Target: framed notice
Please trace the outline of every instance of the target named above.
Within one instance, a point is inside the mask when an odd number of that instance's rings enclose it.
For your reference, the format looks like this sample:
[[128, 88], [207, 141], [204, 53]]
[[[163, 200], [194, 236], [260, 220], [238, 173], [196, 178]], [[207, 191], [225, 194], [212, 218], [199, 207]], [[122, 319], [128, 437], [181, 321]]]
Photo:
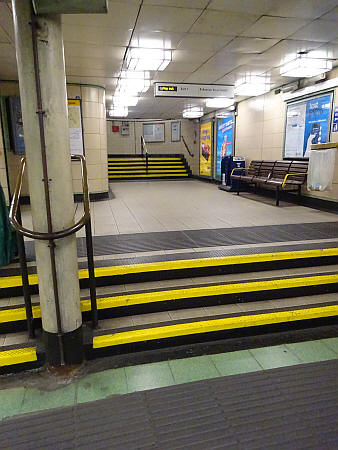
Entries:
[[84, 154], [83, 137], [82, 117], [81, 112], [81, 99], [68, 99], [68, 118], [69, 128], [70, 150], [70, 154], [82, 155]]
[[226, 117], [218, 118], [216, 123], [217, 125], [217, 130], [216, 159], [216, 172], [215, 177], [217, 180], [221, 180], [221, 172], [222, 162], [225, 157], [233, 155], [234, 145], [234, 114], [230, 114]]
[[164, 142], [165, 140], [165, 124], [163, 123], [144, 123], [143, 126], [143, 136], [145, 140], [145, 142]]
[[200, 176], [207, 177], [211, 177], [212, 173], [212, 121], [208, 121], [200, 124]]
[[171, 122], [171, 141], [173, 142], [177, 142], [181, 140], [181, 122], [179, 121], [174, 121], [176, 122]]
[[290, 103], [287, 106], [286, 128], [285, 135], [284, 156], [287, 158], [300, 158], [307, 157], [312, 144], [326, 143], [329, 137], [331, 118], [333, 93], [329, 93], [324, 95], [313, 97], [308, 99]]

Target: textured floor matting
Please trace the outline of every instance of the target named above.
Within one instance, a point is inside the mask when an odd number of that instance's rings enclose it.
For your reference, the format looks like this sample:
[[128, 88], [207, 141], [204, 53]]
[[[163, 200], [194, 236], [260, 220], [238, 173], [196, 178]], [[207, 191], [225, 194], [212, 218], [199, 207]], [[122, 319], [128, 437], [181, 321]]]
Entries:
[[13, 449], [109, 449], [119, 450], [154, 449], [158, 450], [185, 449], [197, 450], [228, 449], [336, 449], [338, 445], [338, 360], [288, 367], [241, 375], [230, 376], [108, 398], [100, 401], [32, 414], [5, 420], [0, 425], [0, 448]]
[[[139, 233], [102, 236], [93, 236], [94, 256], [116, 254], [156, 251], [179, 249], [237, 245], [281, 242], [338, 238], [338, 222], [322, 222], [318, 223], [311, 223], [247, 227], [208, 229], [165, 232]], [[78, 257], [86, 256], [86, 245], [85, 238], [77, 238]], [[25, 243], [28, 260], [35, 260], [34, 243], [30, 241]]]

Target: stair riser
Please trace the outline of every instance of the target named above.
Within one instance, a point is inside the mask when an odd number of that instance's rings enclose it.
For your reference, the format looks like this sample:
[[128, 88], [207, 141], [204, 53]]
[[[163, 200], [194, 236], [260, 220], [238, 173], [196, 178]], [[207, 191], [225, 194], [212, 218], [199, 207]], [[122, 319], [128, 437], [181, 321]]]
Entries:
[[[128, 316], [174, 310], [222, 305], [270, 300], [302, 296], [324, 294], [338, 292], [338, 283], [326, 284], [318, 285], [266, 290], [223, 295], [214, 295], [174, 300], [159, 301], [151, 303], [146, 303], [117, 307], [102, 309], [98, 310], [99, 320], [111, 318]], [[6, 333], [22, 331], [27, 329], [25, 320], [0, 323], [0, 333]], [[83, 321], [91, 321], [91, 315], [90, 311], [83, 312]], [[35, 328], [41, 328], [41, 319], [34, 319]]]
[[[337, 256], [331, 256], [271, 261], [218, 266], [180, 269], [165, 270], [134, 273], [122, 275], [100, 276], [96, 276], [96, 283], [97, 287], [155, 281], [161, 281], [173, 279], [181, 279], [189, 277], [200, 277], [218, 275], [245, 273], [272, 270], [282, 269], [301, 268], [317, 266], [328, 265], [337, 263]], [[0, 289], [0, 298], [14, 297], [23, 295], [21, 286]], [[86, 278], [80, 280], [80, 288], [84, 289], [89, 287], [89, 280]], [[38, 294], [38, 285], [30, 285], [31, 294]]]
[[[338, 316], [326, 317], [316, 319], [302, 320], [291, 322], [272, 324], [255, 327], [245, 327], [238, 329], [188, 335], [162, 339], [157, 339], [150, 341], [139, 342], [100, 348], [94, 348], [90, 345], [85, 346], [85, 354], [87, 359], [128, 354], [133, 353], [141, 354], [142, 361], [145, 363], [153, 362], [158, 356], [155, 350], [161, 350], [162, 358], [165, 354], [166, 349], [176, 349], [170, 353], [175, 354], [181, 351], [186, 356], [193, 356], [189, 351], [189, 346], [196, 344], [208, 343], [212, 343], [222, 349], [221, 351], [233, 351], [231, 348], [240, 346], [244, 339], [252, 339], [256, 338], [259, 343], [256, 347], [261, 347], [265, 345], [264, 340], [267, 335], [273, 342], [273, 335], [280, 333], [288, 333], [320, 327], [334, 326], [338, 325]], [[226, 349], [228, 340], [231, 346]], [[252, 348], [248, 342], [247, 347]]]

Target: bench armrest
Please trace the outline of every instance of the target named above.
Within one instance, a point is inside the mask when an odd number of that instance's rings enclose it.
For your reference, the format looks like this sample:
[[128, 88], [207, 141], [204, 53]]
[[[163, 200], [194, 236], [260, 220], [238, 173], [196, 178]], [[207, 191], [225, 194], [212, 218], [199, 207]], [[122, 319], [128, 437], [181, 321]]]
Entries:
[[231, 172], [231, 176], [230, 174], [231, 177], [235, 171], [238, 170], [243, 170], [241, 171], [245, 170], [243, 171], [247, 170], [243, 167], [239, 167], [241, 168], [233, 168]]
[[282, 185], [282, 187], [283, 189], [285, 185], [289, 176], [295, 175], [298, 176], [302, 175], [304, 176], [308, 174], [308, 172], [304, 172], [300, 173], [287, 173], [284, 178]]

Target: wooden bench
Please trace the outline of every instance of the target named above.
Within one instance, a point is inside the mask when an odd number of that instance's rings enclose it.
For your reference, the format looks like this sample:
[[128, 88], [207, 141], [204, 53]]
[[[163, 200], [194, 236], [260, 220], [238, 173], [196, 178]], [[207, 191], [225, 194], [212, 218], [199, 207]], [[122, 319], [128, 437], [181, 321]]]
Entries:
[[259, 160], [252, 160], [248, 169], [240, 168], [234, 168], [230, 178], [237, 181], [237, 195], [239, 195], [242, 180], [247, 184], [253, 184], [255, 188], [259, 185], [263, 185], [266, 187], [276, 189], [276, 206], [279, 206], [280, 191], [283, 190], [292, 191], [297, 190], [300, 197], [301, 193], [301, 186], [305, 183], [308, 169], [308, 162], [306, 161], [283, 160], [279, 161]]

